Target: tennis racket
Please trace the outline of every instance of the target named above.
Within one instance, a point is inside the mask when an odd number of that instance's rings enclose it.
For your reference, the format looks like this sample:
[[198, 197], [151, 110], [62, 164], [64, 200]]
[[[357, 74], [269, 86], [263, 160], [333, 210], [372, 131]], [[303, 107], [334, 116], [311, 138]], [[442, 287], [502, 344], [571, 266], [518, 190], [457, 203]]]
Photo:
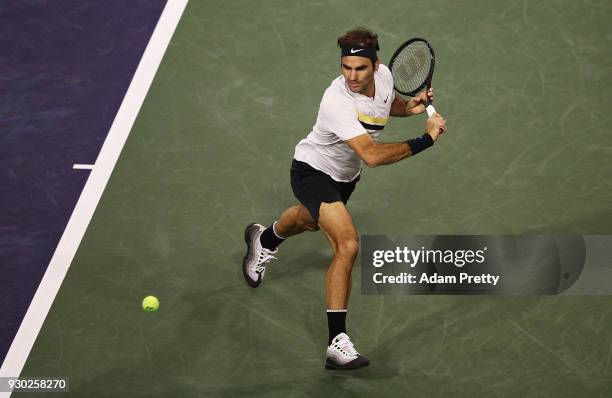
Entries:
[[[420, 38], [414, 38], [405, 42], [395, 51], [389, 63], [389, 67], [393, 76], [395, 90], [403, 95], [414, 96], [424, 88], [430, 89], [435, 65], [435, 56], [434, 51], [430, 44], [424, 39]], [[431, 101], [426, 105], [426, 110], [429, 117], [436, 112]]]

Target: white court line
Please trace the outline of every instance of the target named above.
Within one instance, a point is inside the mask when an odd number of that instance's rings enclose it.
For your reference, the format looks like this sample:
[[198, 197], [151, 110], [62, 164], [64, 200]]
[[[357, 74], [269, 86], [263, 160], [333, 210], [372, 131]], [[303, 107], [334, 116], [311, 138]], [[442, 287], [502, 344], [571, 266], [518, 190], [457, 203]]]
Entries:
[[87, 164], [74, 164], [73, 167], [73, 169], [87, 169], [91, 170], [93, 169], [95, 165]]
[[[96, 167], [92, 170], [46, 271], [0, 369], [0, 377], [16, 377], [20, 375], [24, 365], [82, 239], [112, 172], [170, 41], [189, 0], [168, 0], [141, 59], [128, 89], [95, 163]], [[0, 398], [8, 398], [12, 393], [0, 392]]]

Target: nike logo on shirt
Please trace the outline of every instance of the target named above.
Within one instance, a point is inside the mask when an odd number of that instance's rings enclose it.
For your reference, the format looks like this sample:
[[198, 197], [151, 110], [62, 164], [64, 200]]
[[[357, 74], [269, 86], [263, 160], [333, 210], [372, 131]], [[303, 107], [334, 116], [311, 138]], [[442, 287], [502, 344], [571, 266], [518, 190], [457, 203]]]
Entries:
[[387, 95], [386, 100], [385, 98], [384, 103], [388, 103], [387, 102], [389, 95]]

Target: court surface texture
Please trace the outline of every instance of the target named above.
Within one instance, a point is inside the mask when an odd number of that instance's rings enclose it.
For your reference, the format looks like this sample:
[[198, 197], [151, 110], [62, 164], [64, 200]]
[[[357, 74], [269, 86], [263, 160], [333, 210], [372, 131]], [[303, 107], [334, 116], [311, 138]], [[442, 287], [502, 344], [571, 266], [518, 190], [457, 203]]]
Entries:
[[[447, 119], [449, 131], [430, 150], [392, 165], [365, 169], [348, 206], [360, 234], [418, 235], [451, 234], [612, 234], [612, 136], [610, 126], [612, 4], [608, 1], [439, 1], [417, 2], [332, 1], [158, 1], [130, 2], [18, 2], [0, 10], [3, 73], [0, 123], [8, 127], [2, 139], [3, 187], [1, 307], [3, 376], [42, 377], [61, 376], [70, 378], [70, 396], [81, 397], [519, 397], [612, 397], [612, 297], [603, 295], [514, 296], [368, 296], [360, 294], [360, 263], [355, 265], [347, 328], [358, 350], [370, 358], [371, 366], [350, 373], [327, 372], [323, 367], [327, 337], [324, 280], [332, 252], [322, 232], [305, 233], [283, 243], [260, 288], [248, 288], [241, 274], [245, 225], [254, 222], [270, 225], [286, 207], [296, 204], [288, 179], [294, 145], [312, 129], [323, 92], [340, 72], [336, 37], [360, 25], [379, 33], [381, 60], [386, 63], [397, 46], [410, 37], [426, 37], [436, 50], [436, 109]], [[423, 134], [425, 115], [389, 120], [380, 141], [397, 142]], [[145, 313], [139, 304], [146, 295], [156, 295], [162, 304], [157, 312]], [[22, 392], [14, 397], [45, 395]]]

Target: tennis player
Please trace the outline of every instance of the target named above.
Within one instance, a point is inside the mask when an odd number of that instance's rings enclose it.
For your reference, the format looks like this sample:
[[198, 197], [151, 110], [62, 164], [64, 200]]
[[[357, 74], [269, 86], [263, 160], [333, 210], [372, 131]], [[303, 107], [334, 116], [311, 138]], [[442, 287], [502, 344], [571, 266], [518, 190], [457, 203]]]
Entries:
[[425, 111], [425, 105], [434, 97], [432, 88], [407, 101], [395, 94], [392, 74], [386, 66], [380, 63], [377, 53], [379, 47], [377, 35], [363, 28], [356, 28], [338, 38], [337, 43], [341, 50], [341, 76], [334, 79], [323, 95], [316, 122], [311, 132], [296, 145], [290, 173], [293, 192], [300, 203], [285, 210], [277, 221], [267, 227], [254, 223], [247, 226], [245, 232], [247, 251], [243, 261], [243, 272], [246, 282], [253, 287], [258, 287], [264, 278], [267, 263], [274, 259], [280, 245], [285, 239], [303, 232], [322, 230], [332, 246], [333, 256], [326, 275], [327, 314], [329, 334], [325, 365], [327, 369], [356, 369], [369, 364], [369, 360], [357, 351], [346, 332], [345, 322], [351, 286], [351, 272], [359, 247], [357, 231], [346, 205], [360, 177], [362, 164], [372, 167], [394, 163], [427, 149], [446, 131], [445, 120], [436, 113], [426, 121], [426, 133], [403, 142], [382, 144], [377, 142], [390, 116], [402, 117], [420, 114]]

